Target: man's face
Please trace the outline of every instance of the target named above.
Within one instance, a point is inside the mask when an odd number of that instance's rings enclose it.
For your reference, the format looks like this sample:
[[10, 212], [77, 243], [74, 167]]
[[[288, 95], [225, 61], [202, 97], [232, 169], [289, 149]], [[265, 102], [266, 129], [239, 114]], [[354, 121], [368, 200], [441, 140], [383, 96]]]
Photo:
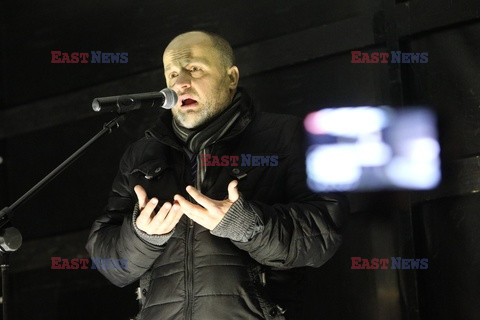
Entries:
[[179, 98], [177, 103], [172, 109], [173, 116], [177, 123], [186, 128], [195, 128], [221, 112], [230, 104], [238, 82], [238, 69], [234, 67], [228, 68], [221, 63], [220, 54], [212, 45], [210, 38], [205, 34], [198, 32], [192, 32], [176, 38], [167, 46], [163, 58], [167, 86], [175, 91]]

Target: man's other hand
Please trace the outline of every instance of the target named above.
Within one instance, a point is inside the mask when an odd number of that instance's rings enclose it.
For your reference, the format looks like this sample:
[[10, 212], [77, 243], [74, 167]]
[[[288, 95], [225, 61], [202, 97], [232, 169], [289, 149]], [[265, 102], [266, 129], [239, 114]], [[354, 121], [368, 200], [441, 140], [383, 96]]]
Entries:
[[234, 180], [228, 184], [228, 199], [224, 200], [214, 200], [204, 195], [195, 188], [191, 186], [187, 186], [186, 190], [189, 194], [199, 205], [190, 202], [178, 194], [174, 196], [174, 200], [178, 202], [184, 214], [199, 224], [212, 231], [220, 222], [232, 205], [239, 197], [238, 189], [237, 188], [238, 182]]
[[183, 214], [179, 204], [177, 203], [172, 204], [168, 202], [164, 203], [157, 213], [155, 209], [158, 203], [158, 199], [154, 198], [149, 200], [145, 190], [140, 185], [136, 185], [134, 189], [138, 199], [140, 213], [136, 220], [137, 228], [150, 235], [161, 235], [166, 234], [173, 230]]

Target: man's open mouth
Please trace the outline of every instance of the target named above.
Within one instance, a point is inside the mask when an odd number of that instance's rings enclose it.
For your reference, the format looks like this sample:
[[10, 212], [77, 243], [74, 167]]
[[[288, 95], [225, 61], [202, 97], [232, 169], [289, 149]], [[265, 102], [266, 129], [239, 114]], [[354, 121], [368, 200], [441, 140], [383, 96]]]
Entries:
[[182, 106], [187, 106], [192, 105], [197, 103], [197, 101], [193, 99], [188, 98], [183, 100], [182, 101], [181, 106], [184, 107]]

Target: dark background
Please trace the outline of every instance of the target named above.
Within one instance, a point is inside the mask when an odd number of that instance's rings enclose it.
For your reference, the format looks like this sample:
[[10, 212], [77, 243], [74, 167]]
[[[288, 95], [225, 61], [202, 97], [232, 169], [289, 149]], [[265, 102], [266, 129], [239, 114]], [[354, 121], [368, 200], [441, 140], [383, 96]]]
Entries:
[[[350, 194], [353, 210], [345, 234], [344, 246], [323, 268], [309, 270], [308, 300], [304, 307], [312, 319], [480, 319], [480, 157], [480, 2], [476, 0], [361, 0], [315, 1], [243, 0], [111, 1], [13, 1], [0, 3], [1, 34], [0, 153], [0, 208], [9, 205], [96, 133], [111, 116], [95, 114], [90, 106], [94, 97], [159, 90], [165, 86], [161, 57], [166, 44], [177, 34], [194, 29], [204, 29], [222, 34], [232, 43], [237, 57], [242, 82], [263, 110], [304, 116], [307, 112], [325, 107], [392, 104], [398, 106], [421, 104], [431, 106], [438, 114], [442, 150], [443, 182], [437, 189], [427, 192], [383, 192]], [[121, 289], [113, 286], [95, 270], [51, 270], [51, 256], [88, 258], [84, 247], [91, 224], [102, 211], [120, 156], [127, 145], [142, 135], [143, 130], [156, 120], [157, 110], [146, 110], [132, 115], [122, 127], [102, 139], [52, 183], [17, 210], [12, 222], [23, 234], [25, 244], [11, 257], [12, 319], [127, 319], [136, 313], [135, 285]], [[428, 52], [428, 64], [350, 64], [352, 50], [388, 52], [394, 50], [409, 52]], [[351, 256], [386, 258], [429, 258], [428, 270], [351, 270]], [[52, 64], [50, 51], [71, 52], [128, 52], [128, 64]]]

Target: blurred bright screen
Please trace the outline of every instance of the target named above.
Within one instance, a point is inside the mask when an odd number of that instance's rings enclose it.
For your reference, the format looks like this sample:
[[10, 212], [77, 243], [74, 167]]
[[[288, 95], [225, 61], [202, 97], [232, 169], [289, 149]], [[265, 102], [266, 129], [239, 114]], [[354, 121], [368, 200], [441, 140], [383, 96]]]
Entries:
[[311, 113], [304, 120], [309, 145], [306, 156], [308, 184], [313, 191], [340, 191], [361, 190], [406, 189], [422, 190], [434, 188], [439, 182], [441, 177], [440, 164], [440, 148], [437, 137], [435, 113], [426, 108], [393, 109], [389, 107], [348, 107], [325, 109]]

